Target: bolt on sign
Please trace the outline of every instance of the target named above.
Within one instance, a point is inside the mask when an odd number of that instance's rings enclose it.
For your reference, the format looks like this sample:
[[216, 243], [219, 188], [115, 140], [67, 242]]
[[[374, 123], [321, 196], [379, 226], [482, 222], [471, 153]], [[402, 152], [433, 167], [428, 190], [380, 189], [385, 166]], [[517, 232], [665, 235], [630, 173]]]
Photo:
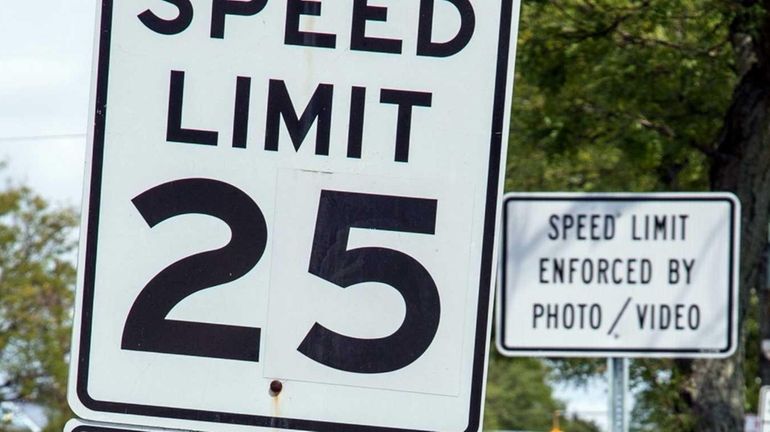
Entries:
[[101, 0], [86, 193], [69, 399], [76, 414], [91, 421], [206, 431], [243, 431], [265, 428], [329, 431], [475, 431], [480, 427], [489, 324], [491, 284], [495, 273], [495, 229], [501, 193], [511, 96], [518, 1], [442, 0], [272, 0]]
[[503, 206], [503, 246], [498, 307], [498, 350], [508, 355], [607, 357], [727, 357], [735, 351], [737, 344], [737, 305], [740, 228], [740, 203], [734, 195], [726, 193], [575, 194], [566, 193], [506, 194]]

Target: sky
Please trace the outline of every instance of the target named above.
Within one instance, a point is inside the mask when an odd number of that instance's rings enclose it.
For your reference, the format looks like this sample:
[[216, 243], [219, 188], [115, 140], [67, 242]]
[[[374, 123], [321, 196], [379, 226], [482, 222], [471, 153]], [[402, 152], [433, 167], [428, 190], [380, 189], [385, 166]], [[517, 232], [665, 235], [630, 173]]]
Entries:
[[95, 9], [95, 0], [43, 0], [7, 3], [0, 14], [0, 156], [8, 165], [3, 177], [10, 177], [16, 183], [25, 183], [55, 203], [80, 207], [88, 112]]
[[[39, 0], [6, 2], [0, 15], [0, 157], [7, 165], [4, 172], [0, 172], [0, 179], [7, 178], [13, 183], [27, 185], [56, 205], [66, 205], [80, 209], [89, 117], [93, 40], [95, 25], [96, 0]], [[569, 413], [577, 413], [602, 425], [606, 424], [606, 384], [601, 381], [590, 383], [589, 388], [574, 388], [567, 385], [557, 386], [555, 396], [567, 402]]]

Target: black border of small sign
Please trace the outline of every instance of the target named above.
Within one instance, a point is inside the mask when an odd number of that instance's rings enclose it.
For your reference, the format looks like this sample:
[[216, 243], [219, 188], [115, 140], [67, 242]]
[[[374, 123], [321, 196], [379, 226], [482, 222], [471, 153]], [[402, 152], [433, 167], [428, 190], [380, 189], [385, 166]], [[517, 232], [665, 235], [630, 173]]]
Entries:
[[[357, 431], [378, 432], [398, 431], [419, 432], [413, 430], [274, 417], [136, 404], [93, 399], [88, 392], [88, 386], [94, 295], [96, 257], [103, 163], [105, 128], [108, 111], [108, 85], [111, 33], [114, 0], [101, 0], [102, 5], [100, 23], [93, 143], [92, 147], [87, 229], [81, 325], [76, 388], [78, 398], [86, 408], [95, 411], [216, 423], [228, 423], [240, 425], [335, 432]], [[506, 92], [509, 76], [509, 62], [514, 0], [502, 0], [497, 57], [494, 99], [490, 139], [490, 151], [486, 195], [478, 305], [476, 315], [476, 327], [470, 402], [471, 408], [466, 431], [477, 431], [480, 424], [483, 385], [488, 332], [487, 328], [493, 268], [493, 257], [501, 164], [501, 156], [503, 131], [508, 127], [505, 108]]]
[[140, 432], [139, 430], [133, 429], [128, 429], [121, 426], [111, 427], [107, 426], [83, 425], [79, 425], [73, 428], [72, 432]]
[[[737, 250], [736, 245], [736, 203], [740, 209], [737, 197], [729, 198], [726, 193], [717, 192], [718, 195], [689, 195], [681, 193], [652, 193], [635, 195], [614, 193], [573, 194], [516, 194], [506, 195], [503, 200], [502, 219], [503, 224], [502, 233], [499, 291], [498, 316], [496, 328], [498, 351], [505, 355], [536, 355], [548, 357], [558, 357], [562, 355], [578, 356], [581, 352], [592, 357], [622, 356], [633, 357], [635, 353], [644, 353], [648, 358], [658, 354], [662, 357], [675, 357], [679, 355], [692, 358], [703, 357], [723, 357], [734, 349], [735, 342], [733, 333], [736, 286], [735, 279]], [[699, 348], [669, 349], [630, 348], [615, 349], [611, 348], [573, 348], [551, 347], [511, 347], [505, 346], [506, 297], [507, 291], [505, 287], [508, 234], [508, 206], [513, 201], [641, 201], [677, 201], [681, 202], [702, 201], [723, 201], [729, 203], [730, 217], [729, 272], [727, 345], [723, 348], [710, 350]]]

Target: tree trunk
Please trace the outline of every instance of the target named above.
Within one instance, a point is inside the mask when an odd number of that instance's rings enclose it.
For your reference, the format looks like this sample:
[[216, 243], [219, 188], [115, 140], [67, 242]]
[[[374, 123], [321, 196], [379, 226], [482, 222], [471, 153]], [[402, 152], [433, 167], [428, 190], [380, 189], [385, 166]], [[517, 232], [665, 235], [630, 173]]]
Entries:
[[[770, 72], [765, 35], [770, 26], [766, 20], [761, 26], [759, 39], [750, 43], [751, 49], [738, 53], [746, 62], [747, 67], [735, 89], [713, 159], [711, 174], [711, 190], [734, 192], [739, 198], [742, 205], [741, 247], [739, 289], [739, 347], [735, 355], [723, 360], [694, 360], [692, 366], [692, 380], [693, 412], [696, 417], [696, 431], [733, 432], [743, 430], [745, 381], [743, 369], [745, 357], [745, 333], [743, 324], [751, 289], [763, 289], [765, 284], [762, 279], [764, 254], [768, 243], [768, 218], [770, 210]], [[748, 38], [734, 26], [731, 30], [735, 47], [739, 48], [735, 41]]]

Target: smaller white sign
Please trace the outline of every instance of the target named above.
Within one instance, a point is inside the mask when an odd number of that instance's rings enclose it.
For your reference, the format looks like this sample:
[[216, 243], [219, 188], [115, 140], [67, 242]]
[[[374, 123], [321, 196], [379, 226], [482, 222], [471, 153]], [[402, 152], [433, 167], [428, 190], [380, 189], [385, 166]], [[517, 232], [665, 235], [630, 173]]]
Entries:
[[651, 357], [727, 357], [735, 351], [737, 340], [737, 304], [740, 220], [740, 203], [734, 195], [725, 193], [678, 194], [670, 193], [638, 194], [594, 194], [553, 193], [549, 194], [510, 194], [505, 197], [501, 283], [498, 295], [498, 320], [497, 345], [501, 353], [512, 356]]

